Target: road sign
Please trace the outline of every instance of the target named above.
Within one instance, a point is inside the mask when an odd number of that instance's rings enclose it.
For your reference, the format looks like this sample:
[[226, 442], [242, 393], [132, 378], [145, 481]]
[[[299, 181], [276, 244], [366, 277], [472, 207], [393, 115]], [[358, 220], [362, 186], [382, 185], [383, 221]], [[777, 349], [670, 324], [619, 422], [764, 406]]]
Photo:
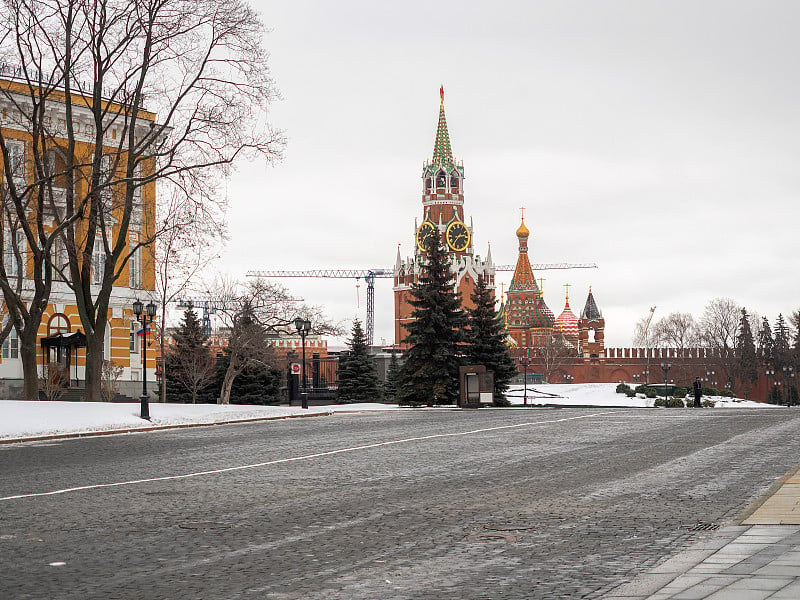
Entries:
[[301, 373], [301, 364], [299, 363], [291, 363], [290, 368], [290, 370], [291, 374], [296, 375], [300, 375]]

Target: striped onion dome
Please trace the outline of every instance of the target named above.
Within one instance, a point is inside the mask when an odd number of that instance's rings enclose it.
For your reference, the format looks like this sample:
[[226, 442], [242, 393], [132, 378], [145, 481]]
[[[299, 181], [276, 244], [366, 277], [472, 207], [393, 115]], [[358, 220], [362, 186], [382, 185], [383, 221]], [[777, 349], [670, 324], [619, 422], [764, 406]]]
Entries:
[[555, 321], [555, 329], [559, 331], [568, 339], [577, 339], [579, 335], [578, 320], [575, 314], [571, 310], [569, 303], [569, 298], [567, 294], [566, 299], [565, 308]]
[[555, 317], [553, 313], [546, 304], [541, 294], [536, 300], [534, 310], [531, 316], [531, 327], [536, 328], [550, 328], [554, 327]]

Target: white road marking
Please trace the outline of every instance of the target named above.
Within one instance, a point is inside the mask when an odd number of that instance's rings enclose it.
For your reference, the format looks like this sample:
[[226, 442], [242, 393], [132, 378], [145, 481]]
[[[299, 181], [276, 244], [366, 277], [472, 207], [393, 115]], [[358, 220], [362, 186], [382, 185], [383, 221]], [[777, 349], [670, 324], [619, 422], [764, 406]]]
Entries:
[[494, 431], [555, 423], [601, 416], [612, 413], [593, 413], [593, 414], [543, 421], [528, 422], [512, 425], [500, 426], [453, 433], [435, 434], [376, 443], [287, 458], [251, 464], [183, 474], [109, 483], [80, 486], [45, 492], [22, 494], [4, 497], [0, 497], [0, 501], [6, 501], [63, 494], [73, 492], [133, 485], [154, 482], [176, 480], [225, 473], [317, 458], [399, 444], [442, 438], [472, 435]]

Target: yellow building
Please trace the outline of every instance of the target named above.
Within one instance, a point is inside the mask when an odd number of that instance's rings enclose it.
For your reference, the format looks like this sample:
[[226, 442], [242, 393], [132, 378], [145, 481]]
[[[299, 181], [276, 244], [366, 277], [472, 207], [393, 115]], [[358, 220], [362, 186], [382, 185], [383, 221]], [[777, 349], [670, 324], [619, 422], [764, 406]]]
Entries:
[[[17, 213], [11, 206], [10, 184], [30, 201], [24, 212], [29, 223], [42, 218], [45, 230], [52, 232], [60, 219], [69, 218], [68, 207], [74, 203], [79, 214], [73, 228], [77, 246], [88, 239], [88, 216], [92, 201], [97, 202], [99, 218], [89, 270], [93, 297], [100, 288], [108, 249], [124, 236], [124, 255], [143, 242], [116, 276], [109, 302], [107, 327], [103, 347], [103, 359], [123, 369], [118, 381], [121, 393], [134, 397], [141, 393], [142, 369], [146, 367], [152, 381], [156, 355], [152, 332], [148, 337], [147, 365], [142, 365], [142, 328], [133, 313], [132, 304], [138, 298], [147, 303], [154, 298], [155, 280], [154, 239], [155, 231], [156, 185], [152, 179], [154, 159], [140, 160], [131, 178], [126, 173], [128, 107], [107, 102], [102, 137], [97, 137], [95, 116], [90, 109], [90, 99], [71, 95], [71, 127], [68, 127], [66, 93], [50, 89], [42, 112], [33, 120], [30, 115], [35, 96], [25, 84], [6, 73], [0, 77], [0, 110], [0, 132], [6, 149], [0, 156], [2, 190], [0, 200], [3, 211], [3, 261], [7, 282], [21, 277], [23, 296], [33, 289], [34, 262], [27, 242], [14, 220]], [[75, 292], [67, 285], [70, 277], [64, 236], [59, 236], [51, 253], [54, 270], [52, 288], [38, 333], [36, 362], [41, 376], [57, 373], [62, 387], [82, 388], [85, 380], [86, 348]], [[2, 345], [0, 360], [0, 398], [21, 398], [23, 373], [19, 335], [13, 329]], [[137, 141], [151, 132], [157, 115], [139, 110], [135, 134]], [[92, 160], [99, 138], [103, 145], [99, 185], [92, 186]], [[36, 141], [34, 122], [45, 132], [46, 150], [41, 153], [42, 143]], [[41, 186], [47, 186], [46, 202], [35, 200]], [[74, 199], [67, 192], [70, 171], [73, 179]], [[3, 320], [8, 320], [8, 310], [3, 305]], [[8, 181], [6, 158], [13, 182]], [[101, 190], [89, 195], [89, 189]], [[128, 203], [126, 193], [133, 196]]]

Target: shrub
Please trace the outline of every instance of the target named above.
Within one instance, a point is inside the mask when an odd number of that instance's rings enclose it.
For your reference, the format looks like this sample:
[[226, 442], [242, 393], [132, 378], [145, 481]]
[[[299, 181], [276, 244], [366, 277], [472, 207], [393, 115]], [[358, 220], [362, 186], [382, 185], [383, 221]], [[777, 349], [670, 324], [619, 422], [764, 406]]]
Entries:
[[616, 393], [624, 393], [626, 394], [631, 391], [631, 387], [624, 383], [619, 383], [616, 388]]
[[674, 390], [672, 395], [677, 398], [685, 398], [689, 391], [687, 388], [683, 387], [676, 387]]
[[640, 384], [635, 388], [635, 392], [645, 394], [648, 388], [645, 384]]
[[635, 391], [629, 388], [629, 389], [625, 391], [626, 396], [630, 398], [630, 397], [634, 397], [637, 395]]
[[657, 393], [655, 389], [647, 387], [645, 387], [644, 393], [647, 398], [655, 398], [657, 397]]
[[702, 407], [708, 408], [712, 408], [714, 407], [716, 403], [714, 400], [708, 399], [704, 399], [702, 402]]
[[705, 396], [717, 396], [719, 395], [719, 391], [715, 388], [703, 386], [702, 390], [702, 394]]
[[725, 389], [727, 390], [721, 390], [719, 393], [720, 396], [730, 398], [734, 398], [734, 394], [732, 390]]

